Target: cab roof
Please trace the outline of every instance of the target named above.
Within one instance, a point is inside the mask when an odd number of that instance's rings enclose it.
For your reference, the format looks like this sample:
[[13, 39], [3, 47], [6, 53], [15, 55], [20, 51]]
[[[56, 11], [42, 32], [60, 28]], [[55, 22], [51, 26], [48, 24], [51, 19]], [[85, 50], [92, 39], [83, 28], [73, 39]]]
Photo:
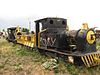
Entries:
[[11, 28], [7, 28], [7, 30], [14, 30], [18, 27], [9, 27]]
[[48, 18], [44, 18], [36, 20], [35, 22], [41, 22], [48, 19], [52, 19], [61, 20], [62, 19], [63, 20], [67, 20], [65, 18], [61, 18], [55, 17], [46, 17]]

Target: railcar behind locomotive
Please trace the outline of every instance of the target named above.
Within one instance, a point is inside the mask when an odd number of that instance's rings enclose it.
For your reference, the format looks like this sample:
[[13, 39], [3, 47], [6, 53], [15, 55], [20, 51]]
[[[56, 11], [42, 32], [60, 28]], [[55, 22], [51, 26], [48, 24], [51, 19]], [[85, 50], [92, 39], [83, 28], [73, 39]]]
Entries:
[[[51, 55], [52, 57], [56, 57], [61, 58], [71, 63], [73, 63], [77, 65], [85, 65], [87, 67], [96, 66], [94, 65], [99, 65], [100, 63], [100, 51], [97, 51], [96, 48], [96, 38], [94, 30], [92, 28], [88, 28], [87, 22], [83, 24], [83, 28], [82, 28], [78, 30], [73, 31], [69, 31], [69, 29], [67, 23], [67, 19], [61, 18], [53, 18], [49, 17], [51, 18], [46, 18], [40, 19], [35, 21], [36, 31], [34, 34], [30, 34], [26, 35], [21, 32], [19, 28], [16, 28], [15, 36], [14, 37], [16, 38], [8, 38], [8, 39], [12, 39], [12, 41], [14, 40], [15, 41], [19, 44], [21, 44], [32, 48], [36, 48], [38, 49], [40, 53], [47, 55]], [[8, 36], [8, 37], [13, 35], [14, 34]], [[20, 34], [20, 35], [18, 34], [19, 32]]]

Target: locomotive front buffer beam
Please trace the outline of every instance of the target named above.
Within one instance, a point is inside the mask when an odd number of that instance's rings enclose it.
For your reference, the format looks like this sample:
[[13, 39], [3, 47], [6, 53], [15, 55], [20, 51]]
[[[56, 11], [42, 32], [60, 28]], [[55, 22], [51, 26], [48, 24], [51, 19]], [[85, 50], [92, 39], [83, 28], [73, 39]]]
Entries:
[[98, 52], [95, 52], [83, 54], [76, 55], [68, 56], [68, 60], [69, 62], [80, 66], [81, 65], [83, 65], [87, 67], [92, 67], [93, 66], [100, 65], [100, 51], [96, 51]]

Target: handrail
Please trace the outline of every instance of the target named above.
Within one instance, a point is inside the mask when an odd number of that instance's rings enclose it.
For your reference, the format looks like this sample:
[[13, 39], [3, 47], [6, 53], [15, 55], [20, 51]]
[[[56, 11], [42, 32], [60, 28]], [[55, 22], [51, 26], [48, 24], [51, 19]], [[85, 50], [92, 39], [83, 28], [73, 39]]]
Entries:
[[41, 33], [47, 31], [47, 29], [44, 29], [40, 32], [38, 33]]
[[42, 31], [38, 33], [38, 47], [40, 47], [40, 40], [39, 42], [40, 38], [40, 35], [41, 33], [46, 31], [48, 29], [46, 29], [42, 30]]

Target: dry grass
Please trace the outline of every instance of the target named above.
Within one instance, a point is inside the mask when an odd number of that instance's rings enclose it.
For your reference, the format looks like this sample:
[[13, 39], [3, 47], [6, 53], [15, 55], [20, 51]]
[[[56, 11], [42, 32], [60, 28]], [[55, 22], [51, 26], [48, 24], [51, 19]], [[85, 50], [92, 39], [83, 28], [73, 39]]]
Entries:
[[46, 74], [47, 75], [51, 75], [49, 74], [53, 75], [53, 71], [47, 71], [42, 69], [40, 60], [44, 60], [46, 59], [43, 55], [43, 58], [40, 56], [38, 52], [35, 51], [31, 52], [33, 51], [28, 51], [26, 48], [19, 45], [15, 45], [11, 43], [9, 43], [5, 40], [4, 39], [0, 39], [0, 75], [42, 75]]

